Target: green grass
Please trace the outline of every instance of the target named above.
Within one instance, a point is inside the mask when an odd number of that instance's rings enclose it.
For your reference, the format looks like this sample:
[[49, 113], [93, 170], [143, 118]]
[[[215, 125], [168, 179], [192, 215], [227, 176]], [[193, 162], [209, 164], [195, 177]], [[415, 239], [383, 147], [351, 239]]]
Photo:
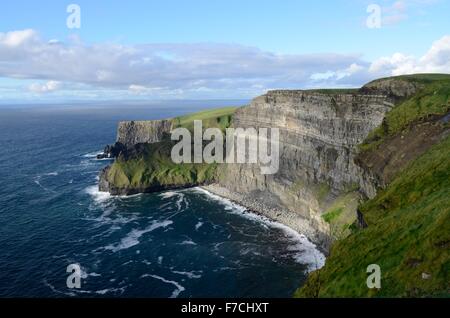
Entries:
[[[363, 230], [359, 230], [345, 239], [337, 241], [334, 245], [324, 268], [311, 274], [305, 285], [295, 293], [296, 297], [405, 297], [450, 296], [450, 252], [450, 136], [443, 141], [431, 147], [427, 152], [413, 162], [383, 191], [360, 207], [369, 227]], [[366, 267], [371, 264], [378, 264], [382, 268], [381, 290], [369, 290], [366, 285]], [[423, 273], [431, 275], [427, 280], [422, 278]]]
[[[186, 163], [180, 164], [175, 164], [171, 159], [171, 150], [174, 143], [168, 140], [157, 143], [145, 145], [143, 153], [127, 160], [118, 159], [114, 162], [109, 171], [108, 178], [109, 182], [118, 188], [148, 188], [154, 186], [182, 186], [209, 183], [216, 180], [217, 164], [190, 164]], [[213, 109], [204, 111], [179, 117], [173, 119], [175, 123], [175, 127], [184, 127], [193, 130], [193, 120], [202, 120], [203, 125], [203, 129], [210, 128], [217, 128], [224, 130], [231, 125], [232, 117], [237, 108], [235, 107], [225, 107], [227, 108]]]
[[330, 223], [335, 219], [339, 217], [342, 213], [343, 212], [343, 208], [337, 208], [325, 213], [322, 217], [325, 221], [325, 222]]
[[210, 128], [218, 128], [222, 130], [222, 131], [229, 127], [231, 123], [233, 114], [237, 109], [237, 107], [224, 107], [226, 108], [212, 109], [203, 111], [178, 117], [174, 119], [175, 127], [182, 127], [191, 130], [193, 129], [193, 124], [194, 120], [201, 120], [203, 125], [203, 129]]
[[360, 199], [360, 193], [356, 190], [352, 190], [342, 194], [332, 201], [331, 205], [327, 207], [322, 217], [324, 221], [328, 223], [330, 228], [330, 234], [333, 239], [341, 239], [351, 234], [350, 225], [354, 223], [356, 219], [356, 212]]
[[117, 188], [147, 188], [153, 186], [177, 186], [201, 184], [211, 182], [215, 180], [217, 164], [174, 164], [169, 155], [173, 144], [168, 141], [163, 142], [146, 145], [144, 153], [136, 158], [132, 158], [125, 161], [119, 159], [114, 162], [109, 172], [108, 178]]
[[358, 147], [361, 152], [374, 150], [388, 138], [406, 129], [414, 123], [430, 115], [442, 115], [447, 113], [450, 109], [450, 75], [436, 74], [432, 75], [427, 75], [405, 76], [400, 78], [418, 81], [430, 81], [423, 89], [421, 89], [418, 93], [397, 105], [387, 114], [382, 125], [370, 133], [366, 140]]
[[307, 92], [316, 93], [333, 95], [340, 94], [354, 94], [358, 93], [359, 89], [357, 88], [334, 88], [336, 89], [331, 88], [329, 89], [316, 89], [304, 90]]
[[439, 81], [446, 81], [450, 80], [450, 74], [428, 73], [423, 73], [425, 74], [420, 74], [404, 75], [382, 78], [375, 80], [369, 83], [370, 84], [382, 81], [395, 79], [400, 80], [405, 80], [407, 81], [428, 84], [432, 82]]

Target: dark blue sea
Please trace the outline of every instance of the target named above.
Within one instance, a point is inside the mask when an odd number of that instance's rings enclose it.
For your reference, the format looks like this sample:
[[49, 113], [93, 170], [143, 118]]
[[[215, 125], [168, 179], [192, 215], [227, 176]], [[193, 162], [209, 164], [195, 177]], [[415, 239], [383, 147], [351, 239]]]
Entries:
[[[192, 189], [126, 197], [113, 197], [97, 191], [98, 171], [112, 162], [96, 160], [95, 156], [106, 145], [115, 142], [117, 122], [121, 120], [158, 119], [180, 115], [213, 106], [227, 106], [230, 102], [205, 103], [170, 102], [147, 105], [64, 105], [0, 108], [0, 297], [229, 297], [289, 297], [304, 281], [308, 271], [323, 263], [323, 255], [304, 237], [281, 225], [247, 212], [242, 207], [198, 189]], [[68, 289], [66, 282], [69, 275], [66, 271], [69, 264], [79, 264], [82, 270], [80, 289]]]

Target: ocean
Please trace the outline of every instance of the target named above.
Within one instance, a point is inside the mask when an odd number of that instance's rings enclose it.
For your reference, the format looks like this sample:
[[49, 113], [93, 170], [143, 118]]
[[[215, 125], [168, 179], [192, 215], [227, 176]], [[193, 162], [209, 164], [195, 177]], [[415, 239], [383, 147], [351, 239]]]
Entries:
[[[207, 297], [291, 297], [296, 288], [302, 285], [308, 272], [323, 264], [324, 256], [303, 236], [280, 224], [248, 212], [242, 207], [197, 188], [127, 197], [114, 197], [97, 191], [98, 172], [112, 161], [95, 159], [105, 145], [115, 142], [117, 122], [121, 120], [138, 120], [167, 118], [211, 107], [211, 102], [167, 102], [148, 105], [115, 105], [8, 107], [0, 110], [0, 297], [146, 297], [159, 298], [180, 297], [184, 298]], [[79, 264], [82, 270], [81, 285], [77, 290], [68, 288], [66, 282], [69, 275], [66, 270], [70, 264]], [[218, 101], [212, 106], [230, 106], [232, 102]]]

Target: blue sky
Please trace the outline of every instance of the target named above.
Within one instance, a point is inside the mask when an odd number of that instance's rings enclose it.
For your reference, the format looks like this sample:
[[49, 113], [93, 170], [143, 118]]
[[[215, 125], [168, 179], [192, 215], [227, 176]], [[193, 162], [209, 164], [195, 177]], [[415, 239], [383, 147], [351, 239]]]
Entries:
[[[450, 72], [450, 18], [450, 1], [440, 0], [348, 0], [326, 1], [223, 0], [113, 1], [100, 0], [92, 1], [34, 1], [16, 0], [3, 3], [0, 15], [0, 103], [42, 100], [115, 99], [250, 98], [273, 88], [345, 87], [362, 85], [365, 81], [381, 76], [418, 72]], [[66, 27], [67, 5], [76, 3], [81, 9], [81, 29], [70, 29]], [[368, 28], [366, 22], [370, 14], [367, 10], [369, 4], [377, 4], [381, 10], [381, 23], [379, 28]]]

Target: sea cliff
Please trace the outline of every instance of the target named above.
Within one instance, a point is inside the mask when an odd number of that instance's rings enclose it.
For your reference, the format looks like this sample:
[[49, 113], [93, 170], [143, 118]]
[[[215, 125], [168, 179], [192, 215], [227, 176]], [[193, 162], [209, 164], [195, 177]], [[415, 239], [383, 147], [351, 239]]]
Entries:
[[[359, 89], [347, 90], [275, 90], [254, 99], [250, 105], [222, 113], [196, 114], [166, 121], [155, 121], [144, 124], [120, 123], [117, 141], [120, 150], [115, 163], [101, 172], [99, 189], [117, 194], [131, 194], [139, 192], [150, 192], [168, 188], [202, 185], [209, 191], [228, 198], [304, 233], [326, 252], [330, 251], [330, 260], [324, 269], [314, 273], [303, 288], [295, 295], [312, 297], [345, 295], [360, 296], [375, 296], [376, 292], [367, 292], [365, 285], [365, 258], [370, 259], [364, 252], [379, 240], [390, 241], [391, 247], [385, 247], [387, 264], [392, 252], [405, 264], [417, 258], [427, 269], [423, 273], [433, 272], [437, 280], [428, 281], [429, 287], [420, 285], [417, 295], [434, 294], [433, 288], [442, 292], [442, 283], [446, 278], [440, 272], [448, 260], [448, 255], [439, 262], [427, 262], [424, 256], [413, 257], [411, 247], [401, 251], [410, 251], [410, 255], [395, 249], [403, 242], [383, 235], [381, 229], [389, 233], [394, 227], [398, 233], [411, 233], [413, 225], [403, 210], [423, 200], [432, 188], [439, 192], [432, 220], [424, 226], [436, 239], [433, 244], [448, 246], [444, 229], [449, 223], [438, 221], [449, 216], [449, 187], [444, 184], [449, 178], [449, 147], [444, 146], [449, 135], [450, 87], [450, 75], [434, 74], [398, 77], [376, 80]], [[259, 164], [172, 165], [167, 151], [156, 150], [168, 143], [166, 133], [173, 127], [182, 126], [191, 128], [194, 119], [200, 119], [207, 123], [206, 127], [278, 128], [280, 132], [280, 163], [278, 172], [272, 175], [262, 175]], [[397, 219], [392, 224], [377, 215], [377, 209], [385, 213], [392, 210]], [[362, 280], [356, 289], [351, 289], [355, 280], [346, 275], [355, 271], [354, 276]], [[418, 180], [426, 180], [424, 189], [411, 184], [413, 176]], [[347, 284], [331, 274], [338, 269], [348, 280]], [[397, 295], [398, 289], [392, 287], [379, 295]], [[445, 160], [439, 169], [430, 165], [433, 160]], [[350, 256], [362, 267], [346, 268], [355, 264], [347, 261]], [[414, 219], [417, 225], [424, 223], [419, 214]], [[431, 156], [431, 161], [425, 165], [422, 156]], [[349, 251], [344, 242], [359, 250]], [[404, 198], [389, 192], [391, 187]], [[404, 188], [395, 187], [396, 182], [403, 183]], [[406, 285], [412, 281], [402, 280]]]

